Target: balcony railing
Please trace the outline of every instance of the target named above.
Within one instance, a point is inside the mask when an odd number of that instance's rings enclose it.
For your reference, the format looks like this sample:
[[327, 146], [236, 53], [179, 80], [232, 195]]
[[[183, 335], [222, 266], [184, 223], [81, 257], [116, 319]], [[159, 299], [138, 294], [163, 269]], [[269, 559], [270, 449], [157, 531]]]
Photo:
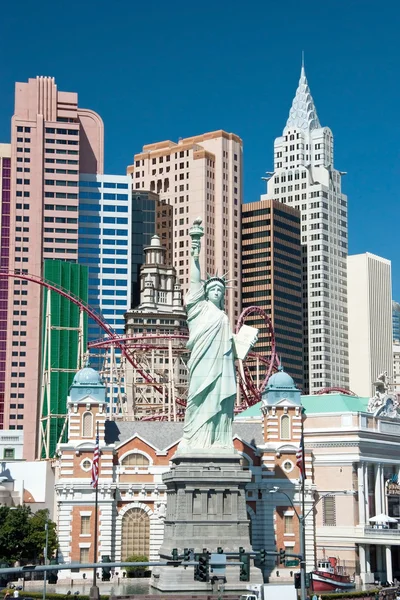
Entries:
[[400, 529], [379, 528], [375, 527], [367, 526], [364, 529], [364, 533], [367, 535], [378, 536], [382, 537], [386, 536], [395, 537], [399, 537], [400, 539]]

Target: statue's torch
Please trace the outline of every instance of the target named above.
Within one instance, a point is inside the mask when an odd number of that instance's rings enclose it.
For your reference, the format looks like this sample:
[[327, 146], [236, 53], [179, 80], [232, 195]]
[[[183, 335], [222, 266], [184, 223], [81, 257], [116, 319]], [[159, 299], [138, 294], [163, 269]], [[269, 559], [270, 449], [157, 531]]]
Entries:
[[188, 230], [192, 240], [192, 255], [196, 260], [199, 256], [200, 250], [200, 241], [204, 234], [204, 229], [201, 225], [202, 221], [200, 217], [194, 220], [192, 227]]

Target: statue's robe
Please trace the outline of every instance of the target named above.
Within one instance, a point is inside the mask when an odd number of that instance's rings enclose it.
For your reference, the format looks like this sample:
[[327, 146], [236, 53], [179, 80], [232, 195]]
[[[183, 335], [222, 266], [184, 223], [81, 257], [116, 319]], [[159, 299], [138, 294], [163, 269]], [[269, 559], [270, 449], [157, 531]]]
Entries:
[[201, 450], [212, 448], [223, 448], [233, 451], [232, 426], [236, 393], [236, 377], [233, 350], [233, 337], [227, 314], [205, 298], [203, 286], [196, 291], [189, 291], [185, 297], [185, 303], [188, 315], [189, 339], [186, 347], [192, 352], [188, 362], [189, 374], [189, 391], [185, 418], [183, 438], [178, 451]]

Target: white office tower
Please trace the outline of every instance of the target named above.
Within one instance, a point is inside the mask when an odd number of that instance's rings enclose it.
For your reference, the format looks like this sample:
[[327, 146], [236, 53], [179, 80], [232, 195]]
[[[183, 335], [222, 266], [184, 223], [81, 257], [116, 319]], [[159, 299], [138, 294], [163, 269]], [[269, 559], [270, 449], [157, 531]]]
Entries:
[[389, 383], [393, 383], [393, 351], [392, 328], [392, 302], [391, 261], [369, 253], [348, 256], [348, 306], [350, 389], [360, 396], [372, 396], [375, 390], [373, 383], [380, 374], [387, 371]]
[[[349, 388], [347, 323], [346, 270], [348, 221], [347, 216], [347, 197], [341, 193], [341, 173], [334, 168], [333, 147], [333, 136], [329, 127], [321, 127], [302, 65], [299, 83], [282, 136], [276, 138], [274, 146], [274, 171], [268, 181], [267, 194], [261, 198], [273, 198], [301, 210], [303, 261], [304, 376], [304, 392], [312, 394], [322, 388], [331, 387]], [[272, 240], [276, 257], [280, 245]], [[285, 306], [282, 302], [280, 318], [285, 318]], [[289, 288], [287, 294], [287, 304], [291, 305], [291, 296]], [[291, 265], [286, 261], [289, 272]]]

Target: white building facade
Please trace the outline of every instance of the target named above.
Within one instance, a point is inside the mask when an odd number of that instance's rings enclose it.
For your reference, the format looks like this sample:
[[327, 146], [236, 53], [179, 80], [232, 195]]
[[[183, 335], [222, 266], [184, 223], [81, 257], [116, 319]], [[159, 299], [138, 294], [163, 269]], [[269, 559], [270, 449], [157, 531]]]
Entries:
[[327, 127], [322, 127], [319, 121], [303, 67], [302, 66], [300, 80], [288, 119], [282, 135], [274, 141], [274, 171], [268, 181], [267, 192], [262, 198], [273, 198], [301, 210], [303, 257], [303, 299], [305, 362], [305, 389], [312, 393], [324, 387], [349, 387], [347, 324], [346, 262], [348, 249], [347, 237], [348, 233], [347, 198], [341, 191], [341, 172], [334, 168], [334, 152], [332, 131]]
[[400, 395], [400, 344], [394, 344], [393, 347], [393, 384], [394, 392], [398, 395]]
[[[167, 249], [161, 245], [160, 237], [154, 235], [149, 246], [144, 248], [145, 260], [140, 273], [140, 305], [128, 311], [125, 315], [127, 337], [134, 338], [137, 344], [135, 354], [137, 360], [141, 359], [144, 370], [153, 374], [159, 385], [150, 385], [144, 379], [140, 369], [135, 369], [128, 363], [126, 367], [126, 402], [123, 408], [124, 415], [135, 420], [142, 417], [157, 414], [164, 414], [177, 419], [175, 398], [187, 394], [188, 380], [188, 373], [186, 365], [188, 354], [186, 348], [188, 333], [185, 310], [183, 304], [181, 287], [174, 267], [166, 262]], [[144, 344], [143, 350], [139, 347]]]
[[349, 346], [350, 390], [361, 396], [373, 396], [373, 384], [378, 375], [386, 371], [391, 384], [393, 380], [392, 304], [391, 261], [369, 253], [348, 256], [348, 310]]
[[131, 176], [133, 191], [148, 190], [158, 193], [161, 202], [173, 207], [172, 249], [173, 261], [184, 292], [188, 291], [190, 280], [189, 272], [191, 239], [190, 241], [189, 230], [195, 218], [201, 217], [204, 233], [200, 263], [202, 276], [206, 278], [206, 273], [214, 274], [217, 270], [220, 274], [228, 273], [228, 277], [235, 280], [235, 286], [227, 290], [226, 303], [226, 311], [233, 324], [239, 318], [241, 304], [241, 216], [242, 194], [242, 141], [237, 135], [220, 130], [179, 140], [179, 142], [165, 141], [144, 146], [142, 152], [134, 156], [134, 164], [128, 167], [128, 172]]
[[22, 505], [29, 506], [33, 512], [43, 509], [48, 509], [50, 518], [54, 518], [55, 510], [55, 499], [54, 494], [55, 474], [52, 462], [43, 460], [29, 461], [24, 460], [23, 455], [24, 435], [23, 431], [9, 430], [0, 430], [0, 506], [4, 505], [12, 507]]

